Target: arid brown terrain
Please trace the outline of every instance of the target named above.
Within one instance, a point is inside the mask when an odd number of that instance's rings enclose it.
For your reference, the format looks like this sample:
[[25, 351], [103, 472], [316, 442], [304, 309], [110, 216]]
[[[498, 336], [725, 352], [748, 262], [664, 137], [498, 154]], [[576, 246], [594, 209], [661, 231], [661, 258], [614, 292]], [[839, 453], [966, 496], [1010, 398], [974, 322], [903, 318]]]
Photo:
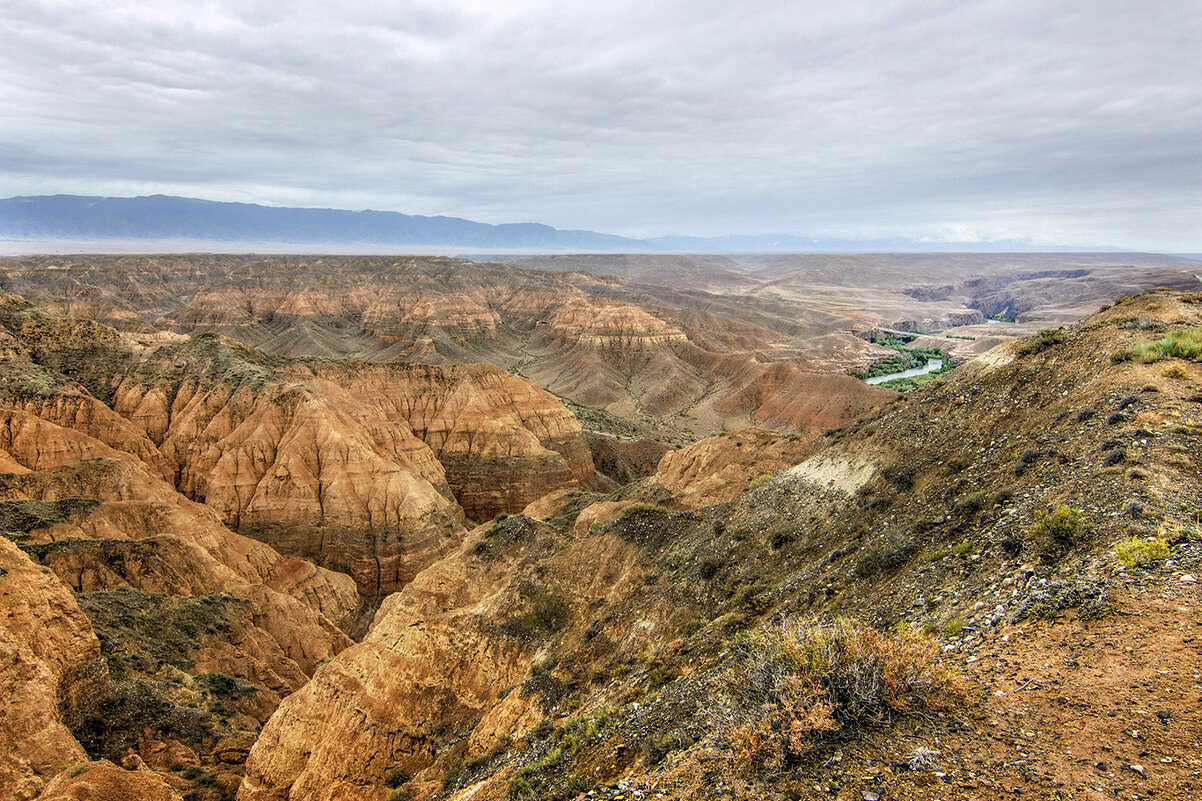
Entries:
[[[835, 798], [1035, 798], [1182, 797], [1201, 788], [1199, 630], [1202, 293], [1166, 289], [1105, 301], [1152, 284], [1198, 285], [1177, 263], [1128, 269], [1077, 254], [1080, 274], [1039, 275], [1032, 257], [953, 260], [905, 282], [907, 257], [886, 258], [858, 297], [839, 262], [628, 257], [619, 273], [433, 259], [254, 257], [42, 257], [1, 261], [0, 328], [0, 798], [318, 799]], [[844, 373], [889, 352], [863, 338], [877, 328], [969, 336], [958, 358], [978, 357], [908, 395], [870, 388]], [[837, 662], [905, 686], [898, 696], [843, 696], [835, 677], [801, 658], [825, 632], [851, 632]], [[983, 323], [983, 314], [1016, 316], [1016, 323]], [[882, 674], [902, 654], [907, 671]]]
[[[586, 429], [681, 445], [718, 430], [756, 425], [783, 431], [817, 432], [868, 410], [888, 396], [837, 374], [860, 370], [892, 353], [869, 340], [882, 327], [932, 335], [916, 344], [941, 347], [957, 359], [968, 358], [1016, 335], [1077, 319], [1115, 297], [1157, 286], [1196, 287], [1196, 263], [1167, 256], [1051, 254], [868, 255], [725, 257], [661, 256], [561, 256], [502, 263], [428, 257], [138, 256], [36, 257], [0, 260], [0, 286], [56, 312], [102, 322], [152, 344], [173, 336], [209, 332], [233, 338], [273, 356], [439, 364], [489, 363], [527, 379], [573, 404]], [[1014, 317], [1015, 323], [986, 323], [986, 316]]]

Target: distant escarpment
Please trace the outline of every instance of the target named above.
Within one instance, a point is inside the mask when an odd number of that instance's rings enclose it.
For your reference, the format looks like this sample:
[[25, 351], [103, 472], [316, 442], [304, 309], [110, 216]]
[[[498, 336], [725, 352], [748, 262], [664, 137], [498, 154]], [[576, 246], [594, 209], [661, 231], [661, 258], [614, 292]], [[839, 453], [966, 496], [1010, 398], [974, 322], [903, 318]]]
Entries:
[[831, 374], [861, 368], [881, 354], [848, 332], [861, 326], [772, 297], [707, 293], [702, 278], [676, 286], [634, 283], [618, 275], [583, 272], [547, 272], [513, 265], [428, 257], [258, 257], [213, 255], [152, 257], [112, 256], [0, 260], [0, 285], [26, 295], [54, 311], [103, 323], [152, 346], [186, 335], [212, 333], [238, 340], [271, 357], [352, 359], [378, 363], [491, 364], [527, 379], [615, 425], [587, 424], [591, 429], [683, 444], [717, 429], [756, 425], [813, 433], [885, 401], [892, 395]]

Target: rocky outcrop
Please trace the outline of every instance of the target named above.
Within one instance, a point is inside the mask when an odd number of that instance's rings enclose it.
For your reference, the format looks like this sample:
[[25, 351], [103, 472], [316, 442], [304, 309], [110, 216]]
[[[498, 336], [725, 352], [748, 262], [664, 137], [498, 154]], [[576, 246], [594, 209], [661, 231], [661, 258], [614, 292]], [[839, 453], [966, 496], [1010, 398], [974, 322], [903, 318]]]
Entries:
[[689, 508], [731, 500], [746, 491], [750, 482], [763, 474], [771, 474], [801, 462], [818, 447], [812, 439], [754, 428], [748, 428], [705, 438], [683, 449], [667, 453], [660, 462], [652, 481], [671, 493], [673, 505]]
[[35, 421], [43, 421], [82, 435], [115, 451], [130, 454], [157, 476], [170, 479], [171, 472], [167, 462], [145, 432], [84, 391], [68, 388], [54, 394], [11, 398], [0, 411], [3, 416], [3, 424], [0, 428], [0, 446], [9, 452], [18, 451], [26, 455], [25, 461], [30, 468], [63, 464], [70, 460], [108, 455], [108, 451], [92, 445], [93, 450], [87, 451], [82, 439], [60, 432], [58, 437]]
[[453, 494], [469, 517], [486, 520], [501, 512], [515, 512], [550, 491], [583, 485], [593, 477], [593, 461], [577, 419], [553, 396], [525, 380], [488, 365], [431, 366], [427, 365], [357, 365], [353, 367], [318, 365], [310, 384], [348, 409], [354, 403], [365, 426], [379, 426], [385, 421], [404, 421], [412, 433], [426, 445], [441, 464]]
[[76, 592], [108, 591], [128, 588], [168, 595], [201, 595], [221, 590], [250, 600], [258, 627], [277, 642], [283, 656], [297, 664], [278, 668], [280, 673], [311, 672], [318, 662], [350, 644], [336, 624], [352, 629], [360, 601], [349, 578], [295, 558], [282, 556], [266, 545], [237, 535], [220, 525], [211, 510], [182, 498], [139, 466], [122, 459], [92, 459], [53, 469], [33, 471], [0, 481], [6, 512], [13, 517], [29, 507], [63, 505], [82, 495], [89, 504], [72, 513], [43, 513], [48, 518], [31, 524], [21, 544]]
[[[261, 385], [201, 387], [182, 385], [170, 402], [171, 419], [160, 449], [176, 466], [180, 491], [216, 510], [224, 523], [285, 553], [305, 557], [352, 575], [365, 593], [388, 591], [407, 581], [448, 536], [458, 532], [457, 509], [438, 464], [407, 428], [383, 422], [373, 431], [354, 419], [353, 410], [304, 385], [280, 382]], [[118, 392], [115, 406], [118, 411], [147, 415], [165, 393], [126, 384]]]
[[37, 797], [48, 780], [69, 767], [87, 759], [83, 749], [62, 721], [59, 708], [67, 679], [73, 671], [99, 660], [100, 647], [91, 627], [68, 590], [48, 571], [39, 567], [4, 537], [0, 537], [0, 797], [23, 801]]
[[61, 774], [52, 781], [38, 797], [36, 801], [181, 801], [182, 797], [157, 774], [144, 768], [128, 770], [105, 760], [94, 762], [84, 762]]
[[[209, 337], [149, 355], [146, 370], [136, 372], [115, 390], [114, 410], [144, 428], [174, 471], [179, 490], [217, 510], [225, 524], [284, 551], [354, 575], [362, 591], [371, 594], [395, 590], [456, 542], [463, 512], [483, 520], [503, 511], [517, 511], [546, 492], [583, 483], [592, 478], [592, 461], [577, 421], [554, 397], [501, 370], [485, 366], [302, 364], [267, 365], [261, 355], [231, 341]], [[180, 378], [147, 380], [141, 374], [168, 375], [174, 369]]]
[[[10, 296], [0, 304], [0, 324], [8, 325], [8, 364], [0, 373], [0, 413], [9, 423], [0, 430], [0, 463], [17, 471], [57, 466], [76, 460], [126, 454], [190, 498], [216, 510], [223, 524], [283, 551], [351, 574], [366, 595], [392, 591], [456, 544], [464, 513], [484, 520], [500, 512], [517, 511], [548, 492], [587, 483], [593, 476], [591, 457], [576, 419], [553, 396], [497, 368], [480, 365], [446, 366], [299, 363], [270, 358], [243, 343], [210, 334], [149, 349], [125, 341], [105, 326], [70, 322]], [[289, 315], [330, 313], [320, 298], [292, 298]], [[61, 356], [84, 348], [106, 356], [86, 368]], [[105, 404], [71, 376], [105, 392]]]
[[770, 425], [791, 431], [816, 433], [860, 416], [896, 397], [892, 391], [869, 386], [851, 377], [803, 371], [788, 363], [774, 363], [758, 368], [753, 379], [745, 382], [740, 390], [729, 395], [714, 405], [726, 413], [741, 413], [758, 425]]
[[[283, 702], [251, 750], [239, 799], [245, 801], [291, 797], [328, 801], [375, 801], [386, 794], [385, 775], [397, 768], [415, 770], [429, 764], [439, 752], [471, 730], [474, 749], [486, 750], [501, 737], [521, 736], [539, 720], [540, 694], [516, 690], [536, 653], [584, 630], [588, 621], [581, 612], [608, 596], [638, 585], [642, 573], [634, 563], [635, 549], [616, 535], [574, 542], [527, 518], [506, 519], [503, 532], [482, 527], [470, 534], [466, 546], [428, 568], [402, 590], [386, 599], [367, 638], [320, 669], [309, 684]], [[559, 551], [535, 566], [520, 543], [554, 536]], [[648, 608], [631, 636], [642, 636], [660, 612]], [[555, 605], [557, 618], [545, 612], [548, 605]], [[497, 706], [508, 695], [514, 703]]]

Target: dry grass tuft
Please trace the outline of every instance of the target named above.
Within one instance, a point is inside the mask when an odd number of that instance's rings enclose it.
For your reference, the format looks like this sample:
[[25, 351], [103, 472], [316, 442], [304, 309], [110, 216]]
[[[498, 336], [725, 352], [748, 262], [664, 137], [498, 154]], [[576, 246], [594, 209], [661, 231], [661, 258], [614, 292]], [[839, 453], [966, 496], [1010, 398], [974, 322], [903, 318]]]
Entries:
[[737, 681], [744, 706], [751, 710], [750, 719], [729, 732], [736, 760], [749, 767], [780, 768], [789, 765], [825, 740], [854, 733], [860, 727], [881, 723], [894, 715], [954, 709], [968, 698], [967, 684], [960, 673], [942, 662], [938, 643], [905, 627], [888, 634], [860, 622], [842, 619], [829, 626], [806, 625], [782, 626], [779, 631], [750, 636], [745, 643], [745, 667]]

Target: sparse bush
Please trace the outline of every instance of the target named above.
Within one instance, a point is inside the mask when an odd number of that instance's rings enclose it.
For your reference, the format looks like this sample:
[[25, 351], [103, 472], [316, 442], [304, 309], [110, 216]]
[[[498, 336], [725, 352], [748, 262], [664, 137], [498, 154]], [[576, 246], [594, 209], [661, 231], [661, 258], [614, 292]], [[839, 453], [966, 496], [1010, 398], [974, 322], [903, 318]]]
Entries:
[[673, 514], [670, 510], [660, 505], [641, 502], [637, 502], [622, 510], [618, 520], [627, 520], [635, 517], [644, 516], [664, 516]]
[[1063, 329], [1043, 329], [1034, 336], [1020, 341], [1015, 347], [1016, 355], [1023, 356], [1037, 354], [1056, 345], [1064, 343], [1066, 339]]
[[562, 598], [550, 593], [540, 592], [534, 596], [532, 610], [530, 614], [532, 619], [537, 626], [547, 631], [556, 631], [566, 626], [570, 618], [570, 607]]
[[53, 501], [27, 500], [8, 500], [0, 501], [0, 531], [28, 533], [34, 530], [65, 521], [77, 512], [94, 509], [100, 503], [97, 499], [72, 497]]
[[914, 467], [909, 465], [892, 465], [884, 470], [882, 474], [884, 479], [890, 483], [897, 491], [902, 492], [908, 491], [913, 488], [915, 471]]
[[388, 771], [385, 777], [385, 785], [390, 788], [396, 788], [410, 780], [411, 776], [409, 772], [403, 768], [398, 767]]
[[510, 636], [529, 641], [540, 639], [567, 626], [571, 619], [571, 608], [565, 600], [553, 593], [540, 591], [533, 594], [530, 611], [524, 615], [513, 617], [503, 624], [502, 631]]
[[1073, 545], [1084, 529], [1083, 510], [1062, 504], [1051, 511], [1042, 513], [1030, 530], [1030, 536], [1034, 540], [1045, 559], [1055, 559], [1065, 550]]
[[871, 544], [862, 549], [856, 563], [855, 572], [858, 577], [866, 578], [899, 567], [907, 563], [917, 547], [915, 543], [901, 535], [895, 533], [886, 536], [881, 542]]
[[925, 746], [919, 746], [912, 750], [906, 757], [906, 761], [911, 771], [934, 770], [938, 768], [937, 759], [942, 756], [942, 752], [930, 748]]
[[1087, 407], [1079, 410], [1076, 417], [1076, 422], [1084, 422], [1092, 418], [1095, 414], [1094, 410]]
[[1121, 448], [1117, 448], [1108, 452], [1103, 462], [1104, 466], [1108, 467], [1116, 465], [1122, 462], [1126, 457], [1126, 450]]
[[491, 551], [492, 547], [516, 543], [535, 531], [536, 527], [535, 521], [521, 514], [513, 515], [502, 513], [496, 516], [491, 524], [484, 534], [484, 539], [480, 542], [486, 542], [485, 552]]
[[773, 474], [764, 473], [750, 480], [748, 486], [748, 490], [751, 491], [755, 490], [763, 486], [773, 479]]
[[964, 677], [941, 661], [938, 643], [902, 627], [889, 636], [863, 623], [842, 619], [827, 627], [812, 625], [782, 626], [780, 631], [748, 637], [744, 643], [743, 669], [736, 674], [737, 693], [743, 706], [751, 711], [747, 721], [728, 732], [738, 760], [747, 765], [779, 768], [791, 764], [822, 741], [886, 721], [895, 715], [953, 709], [968, 698]]
[[965, 496], [957, 501], [954, 507], [956, 512], [966, 518], [971, 517], [974, 515], [987, 504], [988, 496], [986, 492], [982, 491], [977, 491]]
[[1113, 606], [1107, 601], [1106, 590], [1109, 585], [1105, 579], [1079, 579], [1068, 582], [1053, 581], [1032, 591], [1027, 597], [1023, 606], [1013, 619], [1016, 623], [1028, 619], [1052, 621], [1063, 609], [1078, 608], [1081, 619], [1086, 621], [1101, 619], [1113, 613]]
[[554, 787], [553, 775], [565, 763], [572, 759], [580, 750], [596, 741], [605, 732], [612, 728], [616, 721], [608, 709], [602, 709], [595, 712], [570, 719], [563, 726], [548, 732], [545, 749], [537, 759], [522, 766], [508, 783], [508, 798], [516, 801], [553, 800], [579, 795], [581, 781], [570, 775], [560, 788]]
[[968, 467], [969, 464], [967, 460], [962, 457], [952, 457], [946, 464], [944, 468], [944, 472], [949, 475], [961, 472]]
[[1132, 569], [1138, 566], [1149, 566], [1169, 558], [1169, 550], [1168, 545], [1164, 539], [1157, 537], [1142, 539], [1137, 536], [1115, 543], [1115, 553], [1120, 562], [1128, 569]]
[[1162, 369], [1162, 375], [1167, 378], [1179, 380], [1183, 380], [1187, 378], [1188, 374], [1180, 364], [1171, 364]]
[[698, 567], [699, 573], [702, 578], [707, 580], [713, 578], [725, 563], [721, 555], [715, 554], [708, 554], [698, 562]]
[[646, 765], [657, 765], [671, 752], [688, 745], [689, 741], [678, 734], [673, 733], [653, 734], [642, 740], [641, 749]]
[[[395, 790], [411, 778], [410, 772], [405, 770], [404, 767], [395, 767], [392, 770], [387, 772], [383, 778], [383, 785], [388, 788]], [[388, 800], [392, 801], [392, 796], [398, 793], [393, 793], [388, 796]], [[406, 795], [399, 795], [397, 799], [405, 799]]]

